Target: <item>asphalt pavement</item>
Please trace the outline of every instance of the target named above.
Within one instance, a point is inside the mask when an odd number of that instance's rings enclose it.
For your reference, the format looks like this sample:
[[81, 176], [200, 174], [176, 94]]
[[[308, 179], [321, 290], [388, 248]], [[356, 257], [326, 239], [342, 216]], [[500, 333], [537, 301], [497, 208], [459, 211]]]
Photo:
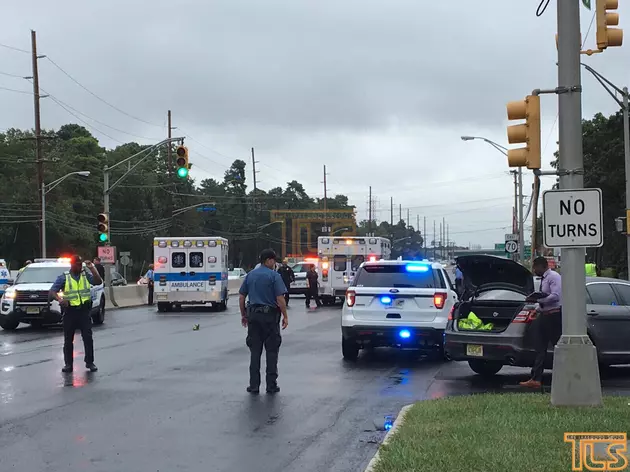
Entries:
[[[252, 396], [245, 392], [249, 359], [235, 299], [231, 300], [228, 312], [218, 313], [199, 310], [162, 314], [149, 307], [108, 312], [105, 325], [94, 329], [97, 373], [91, 374], [83, 370], [83, 347], [79, 334], [75, 342], [75, 373], [61, 374], [63, 336], [60, 328], [36, 330], [26, 327], [12, 333], [0, 331], [0, 471], [105, 472], [118, 471], [148, 472], [197, 471], [228, 472], [255, 471], [363, 471], [384, 435], [375, 425], [389, 415], [395, 415], [402, 406], [418, 400], [488, 391], [522, 391], [517, 382], [527, 378], [527, 369], [508, 368], [490, 382], [473, 375], [466, 364], [420, 360], [416, 352], [384, 350], [363, 353], [356, 364], [342, 361], [340, 345], [340, 307], [328, 307], [306, 312], [302, 299], [293, 300], [280, 354], [280, 394]], [[630, 368], [616, 368], [602, 375], [606, 393], [630, 393]], [[193, 325], [198, 323], [201, 329], [193, 332]]]

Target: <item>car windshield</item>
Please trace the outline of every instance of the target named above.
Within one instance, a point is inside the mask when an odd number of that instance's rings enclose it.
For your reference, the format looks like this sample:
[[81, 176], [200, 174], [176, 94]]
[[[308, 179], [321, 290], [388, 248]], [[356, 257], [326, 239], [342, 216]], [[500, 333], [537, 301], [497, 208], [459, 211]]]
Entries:
[[237, 277], [240, 276], [240, 271], [238, 270], [232, 270], [228, 272], [229, 276], [233, 276]]
[[16, 284], [32, 283], [54, 283], [58, 276], [62, 275], [64, 272], [69, 270], [69, 267], [26, 267], [19, 275], [16, 281]]
[[353, 286], [360, 287], [382, 287], [405, 288], [446, 288], [444, 285], [444, 279], [439, 276], [438, 271], [427, 266], [416, 266], [419, 270], [409, 270], [407, 265], [369, 265], [362, 268], [358, 273], [353, 283]]

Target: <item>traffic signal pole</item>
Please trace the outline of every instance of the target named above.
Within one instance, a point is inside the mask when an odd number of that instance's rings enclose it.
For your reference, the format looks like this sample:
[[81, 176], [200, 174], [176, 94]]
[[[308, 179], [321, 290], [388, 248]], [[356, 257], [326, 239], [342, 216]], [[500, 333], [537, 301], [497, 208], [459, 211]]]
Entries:
[[[586, 329], [585, 256], [584, 247], [580, 248], [562, 248], [562, 336], [554, 351], [553, 376], [551, 394], [552, 405], [581, 406], [598, 406], [602, 404], [602, 396], [596, 349], [587, 335]], [[559, 161], [560, 189], [583, 189], [583, 164], [580, 51], [581, 42], [580, 25], [580, 0], [557, 0], [558, 50], [559, 141]]]

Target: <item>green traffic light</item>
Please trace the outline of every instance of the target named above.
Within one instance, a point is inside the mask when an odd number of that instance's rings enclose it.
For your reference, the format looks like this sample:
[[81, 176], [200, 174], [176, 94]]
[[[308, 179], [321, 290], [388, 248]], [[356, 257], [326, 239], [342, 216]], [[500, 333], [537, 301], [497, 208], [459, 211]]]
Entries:
[[101, 233], [99, 236], [99, 240], [102, 242], [106, 242], [108, 239], [108, 237], [106, 233]]
[[178, 177], [183, 178], [187, 177], [188, 175], [188, 169], [187, 169], [184, 167], [180, 167], [179, 169], [178, 167], [177, 173]]

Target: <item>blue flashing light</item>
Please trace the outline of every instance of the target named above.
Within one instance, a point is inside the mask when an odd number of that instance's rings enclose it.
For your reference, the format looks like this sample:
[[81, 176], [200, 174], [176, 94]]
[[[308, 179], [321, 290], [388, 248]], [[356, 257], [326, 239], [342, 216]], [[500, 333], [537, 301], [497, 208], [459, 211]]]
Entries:
[[393, 424], [393, 418], [390, 416], [386, 416], [385, 418], [384, 425], [384, 429], [385, 431], [389, 431], [392, 428]]
[[380, 300], [382, 304], [390, 304], [392, 302], [392, 298], [388, 296], [382, 296]]
[[406, 265], [406, 270], [409, 272], [426, 272], [430, 269], [429, 265], [423, 264], [410, 264]]
[[404, 329], [399, 332], [399, 336], [404, 339], [406, 339], [410, 338], [411, 334], [409, 330], [405, 329]]

